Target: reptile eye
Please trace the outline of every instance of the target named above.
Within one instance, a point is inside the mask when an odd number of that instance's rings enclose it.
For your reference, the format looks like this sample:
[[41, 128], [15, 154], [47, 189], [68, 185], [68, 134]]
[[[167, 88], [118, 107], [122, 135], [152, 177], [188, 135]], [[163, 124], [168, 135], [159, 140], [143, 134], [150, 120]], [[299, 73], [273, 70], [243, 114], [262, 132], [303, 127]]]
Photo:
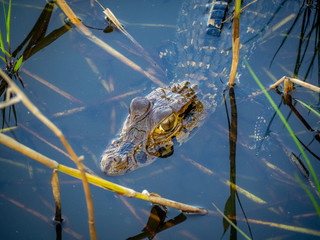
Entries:
[[159, 128], [159, 130], [163, 132], [167, 132], [171, 130], [176, 126], [177, 122], [176, 123], [176, 118], [175, 114], [171, 114], [171, 115], [161, 122], [158, 128]]

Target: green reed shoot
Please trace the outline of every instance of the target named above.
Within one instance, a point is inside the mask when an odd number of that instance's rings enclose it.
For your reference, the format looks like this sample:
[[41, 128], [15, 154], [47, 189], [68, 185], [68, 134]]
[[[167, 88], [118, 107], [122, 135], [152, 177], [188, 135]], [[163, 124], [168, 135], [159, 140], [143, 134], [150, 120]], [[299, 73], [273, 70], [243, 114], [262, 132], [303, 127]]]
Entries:
[[0, 31], [0, 48], [2, 52], [4, 55], [4, 57], [0, 56], [0, 57], [6, 64], [7, 70], [11, 69], [11, 72], [14, 73], [18, 71], [20, 67], [23, 60], [23, 59], [22, 55], [15, 63], [12, 62], [11, 53], [10, 36], [10, 32], [11, 12], [11, 0], [9, 2], [8, 9], [7, 13], [6, 10], [4, 0], [2, 1], [3, 5], [4, 17], [6, 28], [6, 40], [8, 48], [8, 50], [6, 50], [5, 45], [2, 36], [1, 28]]
[[231, 225], [242, 235], [247, 239], [250, 240], [252, 239], [249, 237], [237, 226], [227, 217], [229, 216], [226, 216], [212, 201], [212, 204], [216, 209], [223, 217], [227, 222]]
[[[10, 27], [11, 11], [11, 0], [9, 2], [9, 4], [7, 16], [6, 15], [5, 7], [4, 2], [4, 0], [3, 0], [3, 4], [4, 16], [6, 24], [7, 38], [7, 42], [9, 45], [10, 41]], [[9, 46], [10, 48], [10, 45]]]
[[316, 210], [319, 217], [320, 217], [320, 208], [317, 202], [308, 188], [303, 182], [297, 174], [295, 176], [296, 181], [300, 184], [301, 188], [304, 189], [314, 206]]
[[299, 102], [299, 103], [307, 108], [319, 117], [320, 117], [320, 113], [315, 110], [310, 106], [301, 101], [297, 99], [294, 100], [298, 102]]
[[269, 101], [272, 106], [276, 111], [278, 115], [284, 124], [291, 136], [294, 141], [299, 149], [305, 160], [309, 168], [312, 175], [318, 191], [320, 194], [320, 187], [318, 179], [314, 170], [312, 166], [299, 141], [283, 115], [273, 100], [255, 74], [249, 64], [245, 58], [244, 61], [248, 69], [252, 76], [259, 86]]

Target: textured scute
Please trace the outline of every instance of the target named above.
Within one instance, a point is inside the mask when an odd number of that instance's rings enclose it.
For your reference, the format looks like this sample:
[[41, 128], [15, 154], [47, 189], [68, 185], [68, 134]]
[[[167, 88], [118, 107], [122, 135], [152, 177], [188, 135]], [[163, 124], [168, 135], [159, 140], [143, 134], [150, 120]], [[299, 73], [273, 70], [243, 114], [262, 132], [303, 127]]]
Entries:
[[[158, 157], [168, 157], [173, 154], [174, 148], [172, 139], [174, 139], [181, 143], [189, 136], [188, 132], [191, 132], [195, 127], [200, 125], [205, 117], [205, 112], [202, 104], [197, 97], [197, 86], [193, 85], [186, 81], [167, 87], [159, 88], [153, 91], [145, 97], [134, 98], [130, 105], [130, 113], [123, 126], [120, 136], [110, 144], [102, 155], [100, 165], [102, 171], [109, 175], [120, 175], [151, 163]], [[169, 125], [171, 127], [164, 127]]]
[[[178, 17], [176, 42], [168, 49], [162, 50], [159, 55], [161, 59], [165, 59], [170, 65], [167, 70], [167, 75], [172, 79], [171, 86], [156, 89], [146, 96], [133, 99], [130, 108], [130, 114], [123, 126], [120, 136], [110, 144], [102, 155], [101, 168], [108, 175], [119, 175], [149, 164], [158, 157], [167, 157], [173, 153], [173, 142], [181, 143], [187, 141], [195, 128], [200, 126], [208, 113], [214, 111], [218, 103], [222, 102], [222, 90], [227, 83], [232, 61], [232, 25], [230, 20], [225, 23], [220, 37], [210, 35], [207, 30], [208, 12], [208, 6], [201, 0], [189, 0], [184, 2]], [[251, 5], [241, 13], [240, 22], [240, 60], [237, 73], [239, 77], [244, 71], [243, 59], [249, 57], [261, 39], [265, 40], [268, 36], [268, 32], [264, 27], [272, 17], [276, 8], [280, 7], [281, 0], [274, 0], [266, 1], [260, 0]], [[167, 132], [161, 125], [164, 121], [172, 123], [174, 127], [169, 127]], [[232, 4], [229, 8], [229, 15], [232, 13]], [[241, 6], [245, 6], [248, 2], [244, 1]], [[246, 85], [246, 89], [251, 88]]]

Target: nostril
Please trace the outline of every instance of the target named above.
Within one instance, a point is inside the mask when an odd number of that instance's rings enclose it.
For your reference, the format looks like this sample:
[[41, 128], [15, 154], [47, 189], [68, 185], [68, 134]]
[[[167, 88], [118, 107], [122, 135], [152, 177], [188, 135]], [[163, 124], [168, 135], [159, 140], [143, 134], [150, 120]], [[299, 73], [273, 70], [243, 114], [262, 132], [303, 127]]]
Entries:
[[113, 157], [113, 162], [117, 164], [119, 164], [121, 162], [122, 158], [119, 156], [115, 156], [117, 157]]
[[101, 159], [100, 164], [100, 168], [102, 171], [108, 175], [119, 175], [123, 174], [128, 170], [130, 166], [129, 165], [130, 157], [126, 154], [116, 154], [112, 153], [114, 154], [104, 154]]
[[102, 157], [101, 162], [100, 164], [102, 168], [106, 169], [110, 167], [115, 165], [119, 165], [122, 161], [122, 157], [118, 155], [116, 156], [105, 155], [103, 156]]
[[118, 159], [112, 156], [108, 155], [103, 155], [105, 156], [102, 156], [100, 163], [101, 169], [104, 170], [108, 169], [110, 166], [110, 164], [114, 164], [114, 162], [118, 161]]

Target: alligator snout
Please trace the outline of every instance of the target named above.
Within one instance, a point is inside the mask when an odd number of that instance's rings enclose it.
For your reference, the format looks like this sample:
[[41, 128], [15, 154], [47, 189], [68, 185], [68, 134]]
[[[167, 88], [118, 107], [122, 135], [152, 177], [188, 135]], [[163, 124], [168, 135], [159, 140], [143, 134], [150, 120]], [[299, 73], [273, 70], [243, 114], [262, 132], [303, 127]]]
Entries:
[[181, 143], [188, 137], [190, 132], [198, 125], [203, 118], [204, 113], [202, 104], [197, 98], [196, 85], [191, 85], [189, 82], [185, 81], [165, 88], [159, 88], [153, 91], [145, 97], [137, 97], [133, 99], [130, 105], [129, 114], [123, 125], [121, 132], [118, 138], [113, 140], [102, 155], [100, 165], [102, 171], [111, 176], [120, 175], [151, 163], [158, 157], [165, 158], [173, 154], [174, 149], [174, 145], [173, 141]]
[[101, 170], [102, 171], [108, 175], [121, 175], [132, 169], [130, 167], [129, 160], [132, 158], [127, 155], [121, 155], [113, 153], [107, 153], [102, 156], [100, 164]]

